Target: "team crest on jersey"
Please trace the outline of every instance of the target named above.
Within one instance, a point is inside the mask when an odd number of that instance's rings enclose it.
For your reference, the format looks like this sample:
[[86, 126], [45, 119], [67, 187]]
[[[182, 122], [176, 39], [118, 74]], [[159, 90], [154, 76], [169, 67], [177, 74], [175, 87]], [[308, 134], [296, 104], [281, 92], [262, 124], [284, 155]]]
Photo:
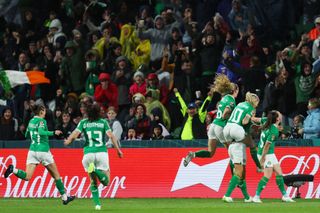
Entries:
[[276, 136], [274, 135], [272, 135], [271, 139], [274, 140], [276, 139]]
[[39, 127], [44, 127], [44, 122], [42, 121], [39, 122]]

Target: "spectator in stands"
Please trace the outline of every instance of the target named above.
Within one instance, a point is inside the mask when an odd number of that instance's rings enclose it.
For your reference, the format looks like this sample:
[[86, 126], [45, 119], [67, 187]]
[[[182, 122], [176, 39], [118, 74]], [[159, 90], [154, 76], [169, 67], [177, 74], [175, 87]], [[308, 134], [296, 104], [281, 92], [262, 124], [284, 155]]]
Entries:
[[[116, 119], [117, 115], [117, 113], [114, 107], [110, 106], [112, 107], [108, 107], [107, 112], [107, 120], [110, 127], [118, 142], [119, 144], [121, 139], [122, 138], [123, 130], [121, 123]], [[110, 138], [107, 142], [107, 146], [110, 147], [112, 147], [113, 146], [111, 141]]]
[[147, 85], [145, 80], [144, 78], [144, 74], [140, 71], [136, 71], [133, 76], [133, 83], [130, 87], [129, 92], [129, 96], [131, 100], [136, 93], [141, 93], [143, 95], [147, 94], [146, 93], [146, 89]]
[[99, 63], [100, 65], [100, 58], [97, 50], [93, 49], [91, 49], [87, 51], [85, 55], [86, 63], [86, 68], [87, 76], [86, 80], [85, 91], [88, 95], [93, 96], [94, 92], [96, 86], [100, 83], [98, 77], [101, 71], [100, 68]]
[[318, 18], [315, 18], [314, 22], [315, 26], [314, 28], [310, 30], [308, 34], [310, 39], [313, 41], [317, 39], [320, 35], [320, 17], [316, 17]]
[[253, 22], [253, 17], [251, 13], [248, 8], [242, 4], [241, 0], [233, 0], [232, 3], [232, 9], [228, 15], [230, 25], [231, 25], [232, 30], [244, 32], [246, 32], [248, 25]]
[[69, 136], [73, 131], [76, 127], [76, 126], [71, 119], [69, 112], [65, 111], [62, 114], [62, 123], [59, 125], [58, 125], [56, 129], [62, 131], [61, 137], [59, 138], [68, 138]]
[[57, 50], [63, 50], [64, 47], [65, 49], [65, 46], [67, 39], [66, 35], [64, 34], [62, 30], [63, 30], [61, 22], [59, 19], [55, 19], [51, 21], [49, 28], [49, 32], [47, 36], [49, 43], [52, 44], [56, 51]]
[[142, 104], [137, 104], [135, 107], [135, 112], [134, 117], [129, 120], [126, 125], [127, 129], [134, 128], [136, 131], [136, 135], [138, 138], [145, 139], [150, 139], [151, 127], [150, 120], [149, 116], [146, 115], [146, 107]]
[[[175, 26], [179, 28], [182, 23], [182, 19], [176, 15], [172, 14], [176, 20], [173, 24], [165, 25], [165, 21], [163, 17], [159, 15], [155, 17], [154, 21], [155, 25], [154, 28], [151, 28], [147, 30], [144, 30], [145, 27], [143, 22], [142, 21], [138, 22], [138, 29], [137, 34], [140, 39], [149, 39], [151, 43], [151, 63], [156, 64], [160, 64], [162, 56], [163, 50], [164, 48], [168, 46], [171, 35], [172, 30]], [[173, 13], [169, 9], [169, 13]]]
[[308, 114], [303, 124], [303, 128], [299, 130], [298, 134], [303, 134], [303, 138], [306, 139], [319, 138], [320, 134], [320, 102], [318, 98], [311, 98], [308, 102]]
[[141, 140], [141, 138], [138, 138], [136, 134], [136, 130], [132, 127], [130, 127], [127, 132], [127, 134], [125, 138], [123, 139], [126, 140], [130, 140], [128, 141], [135, 140]]
[[159, 100], [164, 106], [167, 102], [168, 94], [168, 89], [165, 85], [161, 85], [160, 86], [158, 77], [156, 73], [149, 73], [147, 79], [147, 90], [152, 91], [150, 92], [154, 91], [154, 93], [157, 93], [157, 96], [152, 96], [155, 98], [153, 99]]
[[60, 127], [62, 123], [62, 109], [60, 107], [56, 107], [54, 111], [54, 116], [53, 121], [54, 119], [54, 125], [55, 129], [57, 129], [59, 125]]
[[95, 89], [94, 96], [95, 101], [99, 103], [100, 105], [106, 109], [110, 106], [112, 106], [116, 108], [117, 110], [118, 106], [118, 91], [117, 86], [113, 83], [111, 82], [110, 75], [106, 73], [102, 73], [99, 75], [99, 79], [100, 83]]
[[164, 125], [163, 117], [163, 113], [160, 108], [155, 108], [153, 109], [152, 109], [150, 114], [151, 124], [152, 128], [156, 126], [160, 125], [162, 129], [161, 130], [162, 136], [165, 137], [169, 137], [170, 135], [170, 134], [168, 130]]
[[187, 105], [189, 106], [186, 105], [180, 94], [176, 88], [174, 88], [174, 91], [175, 95], [178, 99], [181, 107], [181, 111], [184, 117], [184, 121], [182, 126], [181, 139], [184, 140], [203, 139], [207, 138], [205, 121], [207, 110], [206, 108], [211, 100], [211, 96], [208, 96], [204, 102], [203, 103], [200, 109], [198, 111], [196, 104], [192, 102]]
[[293, 119], [293, 126], [291, 128], [291, 138], [298, 139], [304, 138], [303, 137], [303, 133], [302, 135], [300, 129], [304, 128], [303, 127], [304, 116], [302, 115], [296, 115]]
[[0, 121], [0, 130], [1, 128], [0, 135], [0, 140], [14, 140], [16, 136], [16, 134], [18, 130], [18, 120], [13, 117], [13, 113], [12, 109], [8, 108], [6, 108], [2, 111]]
[[163, 140], [164, 138], [162, 134], [162, 128], [159, 124], [155, 124], [157, 125], [153, 126], [152, 131], [152, 135], [151, 140]]

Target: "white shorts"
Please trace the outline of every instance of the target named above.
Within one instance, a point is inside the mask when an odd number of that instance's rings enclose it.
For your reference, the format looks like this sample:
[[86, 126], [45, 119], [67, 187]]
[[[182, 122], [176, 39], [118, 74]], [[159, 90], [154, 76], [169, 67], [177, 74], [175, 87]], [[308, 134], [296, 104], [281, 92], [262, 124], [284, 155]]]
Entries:
[[[274, 155], [276, 154], [266, 154], [265, 161], [263, 167], [264, 168], [272, 168], [274, 165], [279, 164], [279, 163], [276, 156]], [[260, 160], [261, 159], [261, 155], [258, 155], [258, 159]]]
[[83, 166], [85, 171], [87, 172], [88, 166], [89, 168], [90, 163], [94, 163], [96, 169], [97, 169], [105, 171], [109, 170], [109, 157], [107, 152], [99, 152], [95, 153], [89, 153], [84, 155], [82, 160], [82, 164]]
[[27, 157], [26, 165], [27, 164], [36, 164], [36, 165], [41, 163], [42, 165], [47, 166], [50, 164], [54, 163], [54, 161], [53, 156], [50, 151], [48, 152], [39, 152], [31, 151], [29, 150]]
[[246, 145], [242, 143], [238, 142], [239, 143], [234, 143], [230, 144], [229, 148], [228, 149], [228, 153], [231, 160], [234, 164], [237, 163], [237, 164], [246, 165]]
[[208, 135], [207, 133], [209, 139], [215, 139], [219, 140], [220, 143], [222, 143], [226, 142], [225, 138], [223, 134], [223, 127], [220, 126], [212, 123], [209, 128], [208, 133]]
[[234, 123], [226, 123], [228, 124], [224, 127], [223, 132], [225, 139], [228, 142], [233, 142], [231, 141], [239, 142], [243, 141], [245, 137], [245, 132], [242, 126], [239, 125]]

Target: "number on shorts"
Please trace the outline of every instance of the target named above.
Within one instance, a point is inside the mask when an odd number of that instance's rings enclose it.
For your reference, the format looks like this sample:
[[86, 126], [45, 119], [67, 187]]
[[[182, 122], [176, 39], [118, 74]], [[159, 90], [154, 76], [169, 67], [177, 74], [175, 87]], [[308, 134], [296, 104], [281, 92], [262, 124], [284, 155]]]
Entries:
[[[89, 147], [94, 147], [92, 146], [99, 147], [103, 145], [103, 141], [102, 132], [100, 131], [89, 131], [87, 132], [89, 143]], [[95, 140], [96, 141], [100, 143], [95, 143], [94, 145], [93, 141], [93, 137]]]

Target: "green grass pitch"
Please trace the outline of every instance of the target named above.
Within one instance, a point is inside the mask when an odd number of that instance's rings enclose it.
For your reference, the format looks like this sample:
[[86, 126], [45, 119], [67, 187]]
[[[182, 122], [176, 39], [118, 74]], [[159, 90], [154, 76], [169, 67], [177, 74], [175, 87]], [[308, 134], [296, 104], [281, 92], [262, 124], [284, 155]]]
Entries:
[[[169, 199], [160, 199], [156, 198], [152, 199], [137, 199], [101, 199], [102, 208], [100, 212], [113, 212], [118, 213], [122, 212], [131, 213], [189, 213], [198, 213], [215, 212], [219, 213], [230, 212], [236, 213], [245, 212], [251, 212], [258, 213], [262, 212], [271, 213], [285, 212], [292, 213], [301, 213], [305, 212], [312, 213], [319, 212], [320, 206], [320, 199], [298, 199], [296, 203], [284, 203], [279, 199], [263, 199], [263, 204], [248, 203], [244, 203], [242, 199], [235, 199], [235, 203], [225, 203], [219, 199], [179, 199], [175, 198]], [[53, 212], [62, 213], [76, 213], [95, 212], [93, 203], [91, 199], [77, 199], [68, 205], [67, 206], [63, 206], [60, 199], [36, 199], [20, 199], [2, 198], [0, 201], [0, 212], [3, 213], [49, 213]]]

